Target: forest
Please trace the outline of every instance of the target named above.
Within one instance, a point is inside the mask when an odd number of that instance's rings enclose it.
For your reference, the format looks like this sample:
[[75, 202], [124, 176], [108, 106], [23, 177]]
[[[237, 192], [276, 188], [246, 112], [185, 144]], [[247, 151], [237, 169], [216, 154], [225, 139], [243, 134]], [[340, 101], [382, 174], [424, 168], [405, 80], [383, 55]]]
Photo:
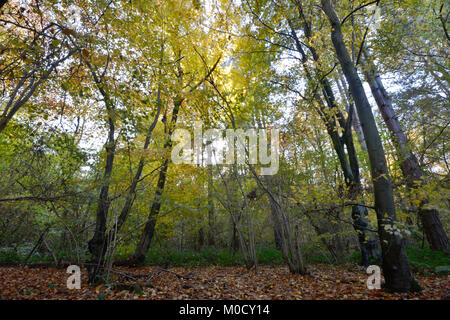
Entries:
[[450, 300], [450, 184], [449, 149], [450, 119], [449, 87], [450, 2], [433, 0], [0, 0], [0, 249], [0, 300], [122, 300], [147, 299], [358, 300], [385, 299]]

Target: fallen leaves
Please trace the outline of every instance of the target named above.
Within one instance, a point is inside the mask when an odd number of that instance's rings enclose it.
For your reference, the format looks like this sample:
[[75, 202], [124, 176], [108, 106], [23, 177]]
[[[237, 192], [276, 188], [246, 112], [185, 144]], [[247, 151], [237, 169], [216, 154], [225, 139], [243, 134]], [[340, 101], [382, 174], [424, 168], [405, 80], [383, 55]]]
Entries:
[[[311, 275], [293, 275], [284, 267], [273, 268], [264, 266], [250, 271], [240, 267], [202, 267], [190, 269], [181, 267], [168, 269], [171, 272], [158, 272], [158, 267], [118, 268], [120, 272], [132, 275], [156, 274], [151, 281], [151, 287], [146, 283], [140, 284], [138, 280], [132, 284], [130, 290], [124, 290], [119, 286], [106, 285], [90, 286], [86, 283], [87, 279], [86, 269], [82, 269], [82, 282], [80, 290], [70, 290], [66, 288], [67, 275], [65, 269], [9, 267], [0, 268], [0, 299], [50, 299], [89, 300], [106, 299], [110, 300], [185, 299], [222, 299], [293, 300], [305, 299], [312, 300], [346, 299], [350, 300], [381, 299], [391, 300], [404, 299], [422, 300], [427, 299], [440, 299], [449, 294], [449, 276], [415, 276], [423, 288], [422, 292], [407, 294], [393, 294], [380, 290], [368, 290], [365, 285], [366, 275], [363, 269], [357, 266], [340, 266], [316, 265], [310, 267]], [[111, 281], [118, 281], [113, 274]], [[192, 275], [181, 278], [176, 275]]]

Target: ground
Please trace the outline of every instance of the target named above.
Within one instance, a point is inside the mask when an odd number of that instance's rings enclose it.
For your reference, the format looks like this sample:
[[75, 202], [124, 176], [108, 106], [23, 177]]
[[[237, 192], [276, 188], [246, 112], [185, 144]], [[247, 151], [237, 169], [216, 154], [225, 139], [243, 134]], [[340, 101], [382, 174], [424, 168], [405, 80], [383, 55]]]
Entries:
[[[186, 268], [181, 267], [166, 269], [153, 266], [137, 268], [115, 267], [110, 282], [123, 284], [115, 287], [111, 285], [90, 286], [86, 284], [87, 274], [86, 270], [82, 269], [81, 290], [67, 289], [66, 285], [68, 276], [65, 269], [48, 268], [0, 267], [0, 299], [68, 299], [73, 300], [121, 299], [256, 299], [261, 300], [284, 299], [291, 300], [308, 299], [347, 299], [351, 300], [370, 299], [441, 299], [449, 294], [450, 275], [414, 275], [423, 288], [421, 292], [409, 294], [393, 294], [380, 290], [368, 290], [365, 283], [367, 278], [364, 269], [355, 265], [315, 265], [309, 267], [310, 275], [292, 275], [287, 268], [262, 266], [252, 270], [239, 267], [208, 267]], [[143, 286], [135, 286], [139, 282]]]

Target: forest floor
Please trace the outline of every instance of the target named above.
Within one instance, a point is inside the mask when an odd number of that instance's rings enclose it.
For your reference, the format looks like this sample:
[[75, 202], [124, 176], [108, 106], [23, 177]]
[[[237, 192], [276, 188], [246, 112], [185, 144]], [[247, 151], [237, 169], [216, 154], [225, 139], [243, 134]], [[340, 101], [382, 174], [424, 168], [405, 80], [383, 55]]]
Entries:
[[135, 268], [115, 267], [111, 282], [117, 285], [108, 285], [90, 286], [86, 284], [87, 276], [86, 269], [82, 268], [81, 290], [67, 289], [66, 285], [68, 276], [65, 269], [17, 267], [0, 267], [0, 299], [50, 299], [91, 300], [168, 299], [247, 299], [270, 300], [276, 299], [297, 300], [316, 300], [331, 299], [335, 300], [396, 299], [442, 299], [450, 295], [450, 275], [414, 275], [424, 290], [418, 293], [404, 294], [396, 294], [388, 293], [383, 290], [367, 290], [366, 285], [367, 276], [363, 268], [355, 265], [323, 265], [309, 266], [310, 275], [292, 275], [286, 267], [272, 267], [262, 266], [250, 271], [241, 267], [206, 267], [188, 268], [180, 267], [165, 269], [153, 266]]

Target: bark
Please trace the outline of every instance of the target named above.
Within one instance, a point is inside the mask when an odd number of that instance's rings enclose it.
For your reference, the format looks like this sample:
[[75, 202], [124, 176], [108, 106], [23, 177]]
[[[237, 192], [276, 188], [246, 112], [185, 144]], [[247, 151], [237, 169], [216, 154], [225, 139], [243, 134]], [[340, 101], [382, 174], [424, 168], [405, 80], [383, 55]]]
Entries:
[[396, 220], [396, 214], [393, 193], [382, 143], [371, 108], [360, 79], [356, 69], [350, 57], [343, 38], [340, 20], [329, 0], [321, 0], [322, 7], [331, 25], [331, 37], [336, 54], [343, 71], [351, 90], [361, 123], [366, 141], [369, 156], [378, 224], [378, 229], [382, 250], [382, 267], [386, 283], [385, 285], [388, 290], [398, 292], [408, 292], [416, 289], [417, 285], [413, 277], [405, 250], [405, 242], [402, 236], [387, 231], [386, 226], [392, 226]]
[[[410, 149], [407, 137], [406, 136], [395, 112], [389, 95], [384, 86], [380, 76], [376, 70], [375, 65], [367, 59], [363, 60], [366, 79], [370, 86], [373, 97], [374, 97], [384, 121], [390, 132], [398, 156], [400, 160], [400, 167], [408, 188], [413, 189], [420, 188], [420, 184], [424, 181], [424, 175], [420, 167], [417, 159]], [[418, 210], [418, 214], [421, 221], [422, 227], [430, 246], [432, 250], [446, 251], [450, 251], [450, 244], [436, 209], [427, 209], [423, 208], [430, 202], [426, 198], [422, 200]]]
[[198, 232], [197, 251], [198, 250], [199, 250], [204, 246], [205, 242], [204, 231], [203, 227], [201, 227]]

